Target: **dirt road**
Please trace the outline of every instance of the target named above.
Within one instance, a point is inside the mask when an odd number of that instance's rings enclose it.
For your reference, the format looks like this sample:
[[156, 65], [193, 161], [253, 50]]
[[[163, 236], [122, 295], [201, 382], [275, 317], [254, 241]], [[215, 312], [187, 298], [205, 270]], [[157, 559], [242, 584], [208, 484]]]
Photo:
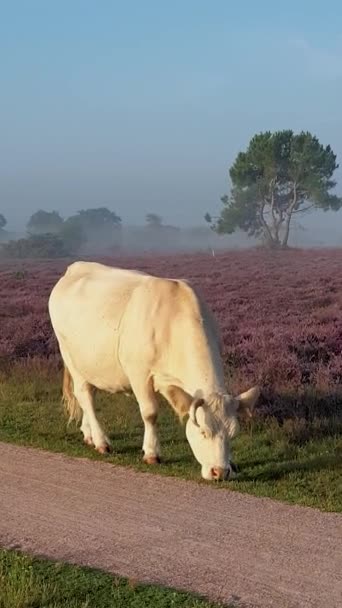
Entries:
[[179, 480], [139, 473], [109, 464], [69, 458], [64, 456], [0, 443], [0, 546], [19, 549], [52, 558], [96, 567], [142, 581], [170, 586], [203, 594], [215, 600], [232, 601], [239, 605], [267, 608], [336, 608], [342, 606], [342, 517], [337, 514], [324, 514], [314, 510], [292, 506]]

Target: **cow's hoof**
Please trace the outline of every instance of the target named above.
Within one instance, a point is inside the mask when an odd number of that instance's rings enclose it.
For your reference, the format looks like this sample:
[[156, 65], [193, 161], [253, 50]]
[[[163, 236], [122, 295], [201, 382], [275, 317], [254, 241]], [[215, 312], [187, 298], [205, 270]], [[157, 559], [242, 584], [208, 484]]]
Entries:
[[94, 444], [91, 436], [86, 436], [88, 437], [84, 437], [84, 443], [89, 446], [93, 446]]
[[112, 452], [112, 448], [108, 444], [104, 444], [106, 445], [99, 446], [95, 448], [97, 452], [103, 455], [108, 454]]
[[144, 456], [143, 459], [144, 463], [150, 465], [160, 464], [161, 461], [159, 456]]

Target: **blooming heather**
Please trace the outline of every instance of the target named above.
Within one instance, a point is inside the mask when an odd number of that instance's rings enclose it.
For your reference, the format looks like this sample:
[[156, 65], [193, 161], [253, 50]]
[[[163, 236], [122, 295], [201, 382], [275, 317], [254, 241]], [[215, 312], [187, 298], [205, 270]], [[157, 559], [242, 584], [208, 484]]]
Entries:
[[[107, 258], [100, 260], [107, 264], [146, 271], [156, 275], [189, 279], [201, 291], [217, 318], [222, 333], [227, 383], [230, 390], [242, 390], [255, 382], [261, 383], [263, 390], [263, 407], [265, 411], [290, 413], [297, 409], [301, 414], [308, 415], [307, 408], [314, 407], [316, 414], [320, 408], [339, 413], [342, 401], [342, 249], [330, 250], [292, 250], [272, 253], [256, 250], [219, 254], [215, 257], [203, 254], [178, 256], [148, 256], [137, 258]], [[70, 261], [27, 261], [0, 263], [0, 366], [12, 361], [36, 357], [44, 359], [58, 355], [58, 350], [49, 319], [47, 305], [50, 290]]]

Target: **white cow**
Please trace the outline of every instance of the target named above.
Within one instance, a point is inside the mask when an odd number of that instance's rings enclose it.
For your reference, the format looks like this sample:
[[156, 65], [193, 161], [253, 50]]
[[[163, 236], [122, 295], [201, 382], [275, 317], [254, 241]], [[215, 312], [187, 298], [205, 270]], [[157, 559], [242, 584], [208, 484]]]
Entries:
[[86, 443], [94, 446], [101, 453], [109, 452], [110, 443], [99, 423], [94, 412], [92, 389], [97, 388], [111, 393], [132, 390], [138, 402], [145, 429], [143, 443], [144, 461], [150, 464], [159, 462], [160, 450], [156, 427], [158, 408], [157, 392], [162, 394], [182, 419], [187, 414], [186, 436], [195, 457], [202, 467], [202, 477], [208, 480], [228, 478], [232, 472], [230, 440], [239, 430], [238, 417], [243, 414], [251, 416], [260, 392], [257, 386], [235, 398], [226, 393], [220, 350], [220, 339], [213, 317], [199, 294], [185, 281], [160, 278], [139, 272], [115, 268], [92, 262], [76, 262], [69, 266], [64, 275], [53, 288], [49, 300], [49, 313], [65, 366], [63, 386], [63, 394], [70, 419], [76, 419], [83, 412], [81, 428]]

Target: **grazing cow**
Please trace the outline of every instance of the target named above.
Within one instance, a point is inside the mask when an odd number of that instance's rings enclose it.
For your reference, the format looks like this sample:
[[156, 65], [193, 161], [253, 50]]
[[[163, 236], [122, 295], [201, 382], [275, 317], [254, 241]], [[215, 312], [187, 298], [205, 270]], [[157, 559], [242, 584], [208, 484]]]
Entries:
[[150, 464], [159, 462], [160, 450], [156, 427], [158, 408], [157, 392], [163, 395], [181, 419], [187, 414], [186, 436], [195, 457], [202, 467], [202, 477], [208, 480], [228, 478], [232, 472], [230, 441], [239, 429], [238, 418], [242, 415], [251, 416], [260, 392], [257, 386], [236, 397], [226, 394], [219, 335], [214, 319], [201, 297], [186, 281], [158, 278], [141, 272], [115, 268], [92, 262], [80, 262], [71, 264], [52, 290], [49, 300], [49, 313], [65, 367], [64, 371], [63, 394], [70, 419], [75, 419], [83, 412], [81, 428], [86, 443], [94, 446], [101, 453], [109, 452], [110, 443], [96, 417], [93, 404], [93, 387], [111, 393], [132, 390], [138, 402], [145, 429], [143, 443], [144, 461]]

